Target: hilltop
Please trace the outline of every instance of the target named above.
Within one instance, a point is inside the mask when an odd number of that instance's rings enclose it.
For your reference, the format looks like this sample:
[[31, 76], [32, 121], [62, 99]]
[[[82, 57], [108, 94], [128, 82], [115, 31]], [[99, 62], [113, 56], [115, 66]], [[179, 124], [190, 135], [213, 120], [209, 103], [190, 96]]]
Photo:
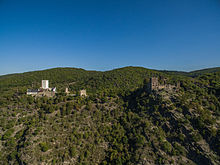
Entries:
[[[220, 164], [220, 133], [219, 129], [220, 123], [220, 68], [213, 68], [190, 72], [163, 71], [147, 69], [140, 67], [125, 67], [104, 72], [98, 71], [88, 71], [76, 68], [59, 68], [0, 76], [0, 164], [123, 164]], [[58, 92], [54, 98], [26, 96], [26, 89], [34, 87], [39, 88], [42, 78], [50, 81], [51, 86], [56, 86]], [[167, 90], [156, 90], [149, 93], [148, 86], [151, 77], [158, 77], [160, 83], [165, 77], [170, 84], [180, 83], [179, 91]], [[82, 89], [86, 89], [89, 97], [71, 96], [66, 96], [64, 91], [67, 86], [71, 92], [76, 92]]]

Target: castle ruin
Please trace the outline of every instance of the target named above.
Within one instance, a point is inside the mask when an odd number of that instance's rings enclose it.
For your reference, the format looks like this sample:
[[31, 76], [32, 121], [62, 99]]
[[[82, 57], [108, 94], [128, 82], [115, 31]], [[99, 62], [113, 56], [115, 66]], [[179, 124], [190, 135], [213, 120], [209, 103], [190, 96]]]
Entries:
[[179, 89], [180, 87], [180, 83], [178, 83], [180, 82], [176, 83], [176, 85], [168, 84], [167, 82], [167, 78], [162, 79], [162, 83], [159, 83], [158, 78], [159, 77], [152, 77], [151, 76], [150, 81], [148, 85], [148, 88], [150, 92], [154, 91], [163, 90], [161, 89], [168, 90]]

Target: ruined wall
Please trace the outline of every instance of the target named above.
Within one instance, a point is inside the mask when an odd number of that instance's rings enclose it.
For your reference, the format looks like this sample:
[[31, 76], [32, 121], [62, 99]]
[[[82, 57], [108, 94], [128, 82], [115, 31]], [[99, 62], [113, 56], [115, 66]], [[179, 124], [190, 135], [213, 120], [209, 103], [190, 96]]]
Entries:
[[151, 77], [150, 80], [148, 87], [150, 92], [154, 90], [163, 90], [161, 89], [169, 90], [178, 89], [180, 88], [180, 84], [179, 82], [175, 85], [168, 84], [166, 83], [167, 79], [168, 78], [165, 78], [161, 81], [163, 81], [163, 84], [160, 84], [157, 77]]

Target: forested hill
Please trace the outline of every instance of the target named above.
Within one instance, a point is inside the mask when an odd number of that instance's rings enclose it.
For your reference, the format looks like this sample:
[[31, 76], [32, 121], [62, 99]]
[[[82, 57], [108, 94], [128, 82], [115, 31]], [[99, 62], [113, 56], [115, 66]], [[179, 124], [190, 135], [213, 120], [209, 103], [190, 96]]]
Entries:
[[118, 89], [133, 88], [143, 83], [143, 80], [153, 74], [164, 74], [159, 72], [139, 67], [124, 67], [126, 68], [117, 69], [110, 71], [103, 72], [97, 71], [87, 71], [82, 69], [72, 68], [57, 68], [40, 71], [29, 72], [25, 73], [0, 76], [0, 87], [2, 91], [9, 88], [18, 87], [31, 87], [33, 83], [35, 88], [41, 87], [41, 79], [48, 79], [50, 82], [50, 86], [57, 86], [58, 90], [64, 88], [64, 86], [69, 87], [73, 90], [78, 90], [78, 88], [85, 88], [89, 90], [97, 90], [106, 88], [107, 89], [113, 88]]
[[[191, 72], [160, 71], [137, 67], [126, 67], [103, 72], [82, 70], [75, 68], [56, 68], [46, 70], [0, 76], [0, 164], [99, 164], [104, 165], [109, 164], [129, 164], [133, 165], [140, 164], [205, 164], [215, 165], [220, 164], [220, 72], [220, 68], [214, 68]], [[35, 89], [40, 87], [42, 78], [50, 81], [50, 87], [57, 87], [56, 97], [34, 97], [26, 95], [26, 89], [31, 88]], [[158, 77], [160, 84], [165, 78], [167, 84], [173, 84], [180, 83], [180, 88], [167, 90], [163, 89], [150, 92], [147, 87], [151, 76]], [[86, 89], [88, 97], [80, 97], [78, 93], [80, 89]], [[63, 92], [67, 86], [71, 94], [76, 94], [76, 96], [67, 95]]]
[[46, 79], [50, 80], [50, 84], [53, 86], [61, 85], [61, 86], [65, 85], [69, 85], [69, 83], [77, 82], [77, 85], [74, 85], [74, 87], [85, 87], [97, 89], [105, 87], [109, 87], [112, 88], [116, 87], [122, 88], [126, 87], [131, 88], [135, 87], [141, 84], [145, 78], [149, 78], [151, 76], [155, 76], [162, 75], [170, 76], [174, 75], [174, 77], [180, 76], [191, 77], [193, 76], [196, 77], [204, 74], [220, 72], [220, 68], [213, 68], [201, 70], [190, 72], [166, 71], [153, 70], [140, 67], [123, 67], [125, 68], [114, 69], [114, 70], [102, 72], [98, 71], [87, 71], [83, 69], [73, 68], [57, 68], [40, 71], [37, 71], [22, 73], [5, 75], [0, 77], [0, 90], [4, 90], [10, 87], [29, 87], [34, 85], [35, 89], [39, 87], [42, 79]]
[[211, 68], [199, 70], [194, 71], [190, 72], [191, 75], [196, 76], [204, 74], [211, 73], [219, 72], [220, 71], [220, 67], [214, 67], [216, 68]]

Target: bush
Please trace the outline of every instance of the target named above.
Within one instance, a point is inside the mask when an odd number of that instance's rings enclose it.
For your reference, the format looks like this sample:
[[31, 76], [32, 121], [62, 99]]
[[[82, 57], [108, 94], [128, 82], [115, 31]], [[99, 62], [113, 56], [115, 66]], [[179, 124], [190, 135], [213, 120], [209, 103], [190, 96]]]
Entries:
[[174, 147], [176, 150], [176, 154], [179, 155], [186, 156], [186, 152], [184, 148], [185, 147], [183, 147], [177, 143], [176, 144], [175, 142]]
[[178, 136], [179, 140], [183, 142], [184, 142], [185, 137], [184, 134], [180, 133]]
[[168, 142], [166, 141], [162, 143], [162, 148], [165, 152], [170, 153], [171, 153], [172, 149], [172, 145]]
[[41, 149], [41, 151], [46, 152], [49, 148], [48, 144], [44, 142], [40, 143], [39, 145]]
[[3, 136], [2, 135], [2, 140], [6, 140], [13, 134], [14, 130], [13, 128], [8, 130], [7, 130]]
[[71, 147], [69, 150], [69, 155], [72, 157], [76, 156], [76, 148], [75, 147]]
[[14, 160], [15, 160], [18, 153], [15, 151], [14, 151], [7, 156], [9, 157], [7, 157], [9, 161]]
[[200, 141], [202, 138], [202, 137], [199, 133], [195, 132], [191, 135], [192, 140], [196, 142]]

